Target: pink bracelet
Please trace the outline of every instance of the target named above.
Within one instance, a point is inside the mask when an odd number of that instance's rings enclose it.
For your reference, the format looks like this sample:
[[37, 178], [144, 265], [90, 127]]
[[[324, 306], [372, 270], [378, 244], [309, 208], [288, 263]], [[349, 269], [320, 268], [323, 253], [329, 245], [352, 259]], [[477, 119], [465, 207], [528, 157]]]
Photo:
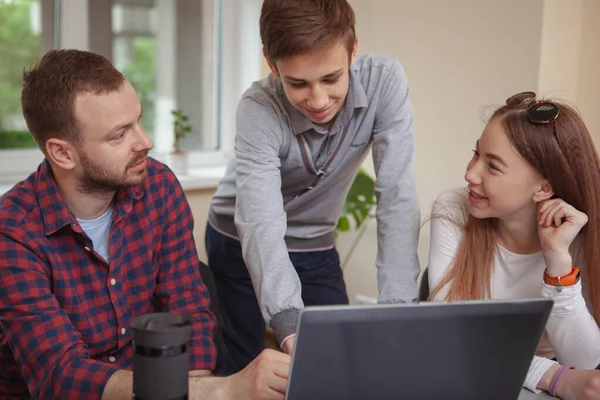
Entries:
[[556, 389], [557, 387], [558, 382], [567, 370], [571, 369], [575, 369], [574, 365], [570, 363], [565, 363], [556, 373], [552, 379], [550, 384], [549, 391], [550, 395], [557, 397]]

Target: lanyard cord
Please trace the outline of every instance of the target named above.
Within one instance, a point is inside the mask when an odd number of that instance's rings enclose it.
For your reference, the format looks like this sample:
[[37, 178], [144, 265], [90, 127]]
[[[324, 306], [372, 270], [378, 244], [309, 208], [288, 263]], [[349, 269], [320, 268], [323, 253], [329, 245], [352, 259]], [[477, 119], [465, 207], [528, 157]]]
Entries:
[[[302, 156], [306, 167], [308, 171], [316, 175], [316, 176], [307, 189], [312, 189], [323, 175], [325, 171], [331, 163], [337, 153], [346, 134], [347, 130], [343, 127], [339, 135], [338, 139], [334, 148], [329, 155], [327, 159], [321, 168], [317, 169], [312, 159], [312, 155], [306, 139], [303, 134], [298, 134], [297, 137], [300, 147], [302, 151]], [[325, 139], [329, 141], [329, 138]]]

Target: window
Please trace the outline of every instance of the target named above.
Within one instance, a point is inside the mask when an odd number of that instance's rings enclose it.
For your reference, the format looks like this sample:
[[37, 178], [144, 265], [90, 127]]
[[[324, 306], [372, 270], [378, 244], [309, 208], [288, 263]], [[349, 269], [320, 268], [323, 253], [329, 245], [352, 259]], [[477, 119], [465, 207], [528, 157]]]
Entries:
[[156, 21], [154, 2], [149, 1], [131, 5], [121, 2], [114, 3], [112, 7], [112, 62], [122, 72], [135, 88], [143, 108], [144, 112], [142, 119], [143, 126], [148, 134], [155, 140], [154, 132], [156, 88], [156, 23], [150, 23]]
[[188, 116], [192, 131], [184, 140], [184, 147], [189, 150], [205, 151], [219, 151], [219, 131], [216, 124], [219, 115], [218, 100], [219, 65], [218, 54], [215, 50], [219, 34], [219, 0], [171, 1], [149, 0], [115, 0], [112, 6], [112, 60], [116, 67], [121, 70], [136, 89], [144, 110], [143, 125], [147, 132], [154, 140], [157, 152], [168, 152], [171, 148], [170, 134], [173, 118], [171, 112], [179, 108]]
[[[76, 48], [93, 51], [111, 59], [115, 65], [134, 85], [144, 106], [144, 126], [155, 142], [153, 156], [163, 161], [172, 147], [173, 139], [171, 110], [182, 109], [189, 117], [193, 130], [183, 144], [190, 152], [189, 164], [191, 169], [223, 165], [232, 156], [236, 106], [242, 93], [255, 80], [261, 77], [261, 51], [258, 22], [262, 0], [0, 0], [0, 5], [13, 7], [17, 4], [37, 16], [19, 24], [20, 28], [29, 27], [28, 34], [38, 46], [26, 60], [12, 63], [9, 69], [17, 71], [12, 79], [12, 104], [20, 104], [21, 71], [25, 65], [36, 60], [45, 51], [59, 44], [54, 38], [60, 36], [60, 48]], [[0, 185], [13, 184], [35, 170], [43, 156], [38, 149], [9, 148], [0, 146]], [[13, 106], [10, 117], [2, 117], [3, 123], [11, 123], [11, 129], [26, 131], [20, 110]], [[0, 52], [6, 47], [19, 54], [23, 49], [3, 42], [4, 21], [0, 7]], [[3, 103], [3, 82], [10, 82], [0, 75], [0, 104]], [[0, 60], [17, 59], [13, 53], [0, 53]], [[0, 63], [0, 74], [4, 72], [4, 63]]]
[[52, 1], [45, 2], [43, 10], [40, 0], [0, 0], [0, 60], [4, 60], [0, 64], [0, 149], [17, 148], [29, 148], [37, 146], [28, 131], [22, 115], [20, 98], [23, 69], [32, 65], [44, 51], [51, 47], [57, 46], [54, 35], [54, 5]]

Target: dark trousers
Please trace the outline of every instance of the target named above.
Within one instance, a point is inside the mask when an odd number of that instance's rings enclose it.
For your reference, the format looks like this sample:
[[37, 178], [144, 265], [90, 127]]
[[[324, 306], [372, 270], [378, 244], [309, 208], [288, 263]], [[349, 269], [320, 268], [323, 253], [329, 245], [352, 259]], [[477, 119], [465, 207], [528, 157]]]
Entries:
[[[206, 236], [206, 247], [209, 266], [213, 272], [219, 304], [218, 316], [225, 349], [218, 355], [219, 375], [226, 376], [240, 371], [252, 361], [266, 346], [265, 323], [262, 317], [247, 268], [243, 260], [240, 241], [222, 234], [207, 223]], [[289, 256], [302, 284], [302, 298], [305, 305], [320, 305], [349, 304], [337, 250], [334, 248], [329, 250], [304, 252], [290, 252]]]

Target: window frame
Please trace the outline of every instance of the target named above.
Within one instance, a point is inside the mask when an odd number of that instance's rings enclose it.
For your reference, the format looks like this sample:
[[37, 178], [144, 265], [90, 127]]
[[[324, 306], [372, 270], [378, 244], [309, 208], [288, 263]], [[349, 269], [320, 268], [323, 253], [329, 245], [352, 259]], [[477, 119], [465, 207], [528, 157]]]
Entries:
[[[262, 56], [258, 22], [262, 0], [213, 0], [219, 3], [214, 9], [219, 10], [221, 18], [219, 23], [215, 25], [219, 29], [215, 36], [220, 54], [219, 78], [216, 100], [219, 104], [216, 123], [219, 140], [218, 151], [190, 151], [189, 156], [189, 164], [190, 170], [225, 166], [233, 156], [235, 129], [235, 114], [239, 98], [252, 82], [261, 77]], [[84, 50], [89, 49], [89, 24], [90, 18], [89, 1], [106, 1], [110, 4], [111, 0], [52, 0], [57, 2], [58, 26], [53, 26], [53, 37], [60, 37], [58, 48], [76, 48]], [[37, 168], [44, 157], [38, 147], [29, 149], [0, 149], [0, 185], [11, 185], [26, 177]], [[161, 161], [166, 162], [168, 152], [162, 153], [153, 151], [151, 155]]]

